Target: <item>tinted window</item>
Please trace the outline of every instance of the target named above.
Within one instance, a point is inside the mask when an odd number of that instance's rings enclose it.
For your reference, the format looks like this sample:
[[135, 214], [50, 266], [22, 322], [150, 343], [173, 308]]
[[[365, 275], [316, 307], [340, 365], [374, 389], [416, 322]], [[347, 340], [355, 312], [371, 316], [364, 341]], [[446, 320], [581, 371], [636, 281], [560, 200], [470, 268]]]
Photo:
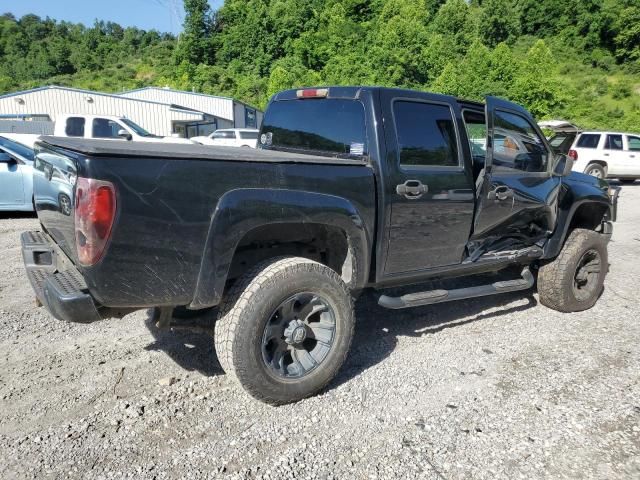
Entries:
[[576, 146], [580, 148], [597, 148], [600, 140], [600, 134], [582, 134], [579, 139]]
[[628, 138], [629, 150], [636, 151], [640, 151], [640, 137], [628, 136]]
[[212, 138], [223, 139], [235, 139], [235, 132], [233, 131], [217, 131], [213, 133]]
[[501, 111], [496, 111], [494, 115], [494, 125], [493, 136], [494, 140], [493, 151], [493, 164], [497, 170], [504, 169], [512, 169], [530, 172], [543, 172], [547, 170], [548, 153], [541, 138], [528, 120], [519, 115]]
[[393, 104], [396, 132], [400, 155], [400, 164], [407, 166], [457, 166], [459, 162], [454, 122], [450, 108], [445, 105], [440, 105], [406, 101], [397, 101]]
[[240, 138], [243, 139], [257, 139], [258, 137], [258, 132], [251, 132], [241, 131], [240, 134]]
[[33, 149], [22, 144], [8, 139], [0, 136], [0, 146], [5, 147], [7, 152], [17, 154], [22, 157], [28, 160], [33, 161], [35, 156]]
[[604, 148], [610, 150], [622, 150], [623, 148], [622, 135], [607, 135]]
[[300, 100], [275, 101], [271, 104], [265, 115], [259, 141], [262, 148], [304, 152], [342, 158], [359, 158], [366, 153], [366, 137], [363, 105], [356, 100], [334, 99], [304, 99]]
[[84, 135], [85, 119], [81, 117], [71, 117], [67, 119], [65, 131], [66, 135], [72, 137], [83, 137]]
[[468, 138], [469, 139], [471, 152], [474, 157], [484, 157], [486, 154], [486, 128], [485, 115], [478, 112], [468, 111], [464, 111], [463, 116]]
[[100, 118], [95, 118], [92, 123], [92, 136], [95, 138], [111, 138], [124, 139], [118, 136], [118, 131], [122, 129], [122, 126], [118, 123], [114, 121], [106, 119]]

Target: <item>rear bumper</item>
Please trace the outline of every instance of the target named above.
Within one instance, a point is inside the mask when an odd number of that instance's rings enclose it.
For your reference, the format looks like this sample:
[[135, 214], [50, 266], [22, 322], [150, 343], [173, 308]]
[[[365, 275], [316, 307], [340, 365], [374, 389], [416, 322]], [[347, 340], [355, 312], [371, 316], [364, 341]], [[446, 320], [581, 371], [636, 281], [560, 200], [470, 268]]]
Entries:
[[22, 233], [21, 238], [23, 259], [27, 275], [37, 298], [56, 319], [71, 322], [88, 323], [102, 319], [98, 306], [89, 292], [88, 288], [81, 274], [60, 248], [50, 238], [46, 233], [38, 231], [31, 231]]

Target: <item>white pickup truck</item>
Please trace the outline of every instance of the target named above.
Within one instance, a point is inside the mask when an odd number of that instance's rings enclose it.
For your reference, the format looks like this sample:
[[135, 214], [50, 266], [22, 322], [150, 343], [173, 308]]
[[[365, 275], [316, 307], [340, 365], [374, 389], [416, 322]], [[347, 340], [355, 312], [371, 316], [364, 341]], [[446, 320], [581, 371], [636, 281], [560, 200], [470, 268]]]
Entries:
[[159, 143], [183, 143], [190, 144], [195, 143], [188, 139], [173, 137], [163, 137], [152, 134], [131, 120], [125, 117], [102, 115], [68, 114], [57, 118], [54, 129], [54, 135], [58, 137], [80, 137], [88, 139], [115, 140], [120, 141], [125, 140], [129, 141]]

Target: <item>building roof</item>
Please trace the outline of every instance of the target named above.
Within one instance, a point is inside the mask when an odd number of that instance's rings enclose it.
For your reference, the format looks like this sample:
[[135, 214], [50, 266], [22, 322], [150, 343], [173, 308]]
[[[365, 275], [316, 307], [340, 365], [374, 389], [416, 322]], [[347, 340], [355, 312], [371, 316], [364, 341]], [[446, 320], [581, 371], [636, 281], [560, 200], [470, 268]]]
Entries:
[[233, 98], [224, 96], [213, 95], [190, 91], [173, 89], [168, 87], [147, 86], [136, 89], [128, 90], [119, 93], [116, 95], [122, 96], [126, 96], [126, 94], [144, 91], [149, 90], [156, 90], [181, 94], [186, 94], [206, 97], [213, 98], [229, 100], [234, 100]]
[[181, 106], [141, 99], [128, 97], [119, 95], [77, 88], [53, 85], [46, 86], [15, 92], [8, 93], [0, 96], [1, 99], [33, 93], [46, 90], [62, 90], [90, 95], [101, 96], [113, 98], [120, 100], [135, 101], [166, 106], [178, 110], [193, 111], [193, 109], [186, 108]]

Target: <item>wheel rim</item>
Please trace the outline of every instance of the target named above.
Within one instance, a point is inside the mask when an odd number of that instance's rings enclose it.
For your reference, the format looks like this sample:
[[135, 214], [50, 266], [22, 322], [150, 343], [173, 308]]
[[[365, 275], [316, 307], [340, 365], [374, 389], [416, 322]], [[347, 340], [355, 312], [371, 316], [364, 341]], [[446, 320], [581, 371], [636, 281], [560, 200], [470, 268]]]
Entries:
[[573, 288], [574, 294], [577, 300], [582, 301], [590, 299], [596, 292], [598, 285], [598, 281], [602, 266], [600, 253], [594, 249], [590, 249], [584, 253], [577, 265], [574, 277]]
[[325, 360], [332, 348], [336, 335], [336, 323], [334, 311], [328, 301], [319, 295], [307, 292], [303, 292], [290, 297], [279, 305], [271, 315], [265, 327], [262, 340], [262, 353], [263, 359], [270, 372], [278, 377], [286, 379], [295, 379], [303, 377], [309, 374]]
[[603, 177], [603, 173], [601, 169], [597, 168], [593, 168], [587, 173], [590, 173], [588, 174], [597, 178], [601, 178]]

